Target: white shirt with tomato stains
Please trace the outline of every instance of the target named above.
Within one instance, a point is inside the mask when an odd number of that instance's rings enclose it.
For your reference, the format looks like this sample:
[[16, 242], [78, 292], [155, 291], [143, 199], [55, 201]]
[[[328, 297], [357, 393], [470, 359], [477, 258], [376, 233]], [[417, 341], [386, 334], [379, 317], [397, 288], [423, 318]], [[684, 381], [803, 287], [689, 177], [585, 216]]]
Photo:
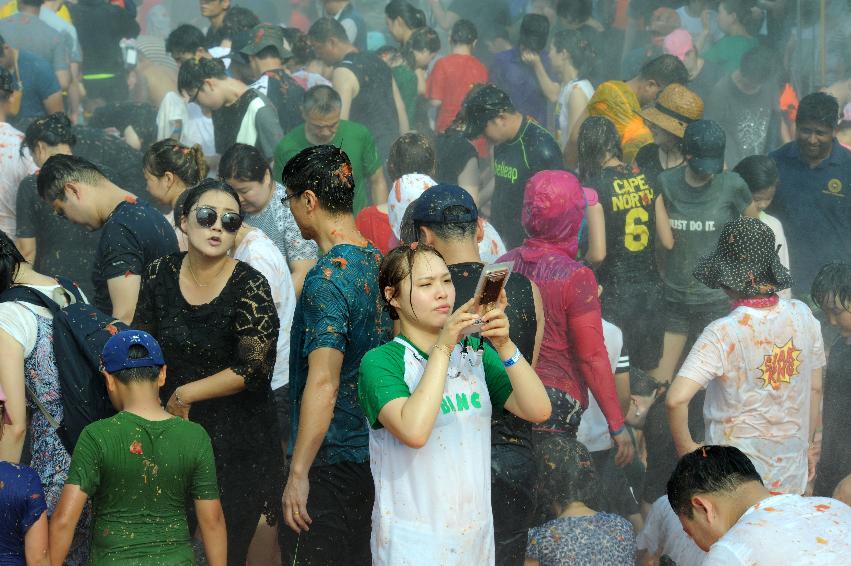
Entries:
[[730, 530], [712, 546], [702, 566], [767, 566], [784, 565], [835, 566], [848, 565], [851, 561], [851, 507], [834, 499], [818, 497], [804, 497], [793, 494], [779, 494], [765, 499], [748, 509]]
[[705, 387], [704, 419], [706, 424], [705, 444], [733, 445], [743, 451], [752, 461], [769, 490], [786, 493], [804, 493], [807, 481], [807, 452], [810, 433], [811, 373], [826, 364], [820, 325], [808, 307], [801, 301], [781, 299], [776, 306], [760, 309], [741, 306], [709, 325], [698, 339], [678, 374]]

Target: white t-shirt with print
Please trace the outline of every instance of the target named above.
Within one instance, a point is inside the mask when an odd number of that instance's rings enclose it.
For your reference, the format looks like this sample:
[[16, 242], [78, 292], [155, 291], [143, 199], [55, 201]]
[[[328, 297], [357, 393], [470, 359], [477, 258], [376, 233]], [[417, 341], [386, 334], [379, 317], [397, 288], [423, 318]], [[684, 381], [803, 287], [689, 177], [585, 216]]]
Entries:
[[816, 497], [804, 497], [793, 494], [783, 494], [770, 497], [749, 508], [729, 531], [711, 547], [703, 566], [770, 566], [779, 565], [844, 566], [851, 563], [851, 508], [835, 499]]
[[811, 374], [826, 364], [820, 325], [808, 307], [801, 301], [781, 299], [774, 307], [762, 309], [740, 306], [726, 316], [711, 323], [699, 337], [678, 374], [697, 382], [706, 389], [704, 412], [706, 444], [733, 445], [749, 456], [769, 490], [787, 493], [803, 493], [807, 482], [807, 454], [810, 424]]
[[[583, 412], [576, 438], [591, 452], [603, 451], [612, 448], [612, 441], [607, 422], [596, 400], [590, 391], [588, 393], [589, 401], [587, 409]], [[622, 331], [616, 326], [602, 319], [603, 335], [613, 374], [622, 373], [629, 370], [629, 356], [622, 356], [623, 342]]]
[[708, 554], [700, 549], [684, 530], [680, 521], [670, 505], [667, 495], [663, 495], [654, 502], [645, 520], [644, 526], [636, 540], [638, 550], [647, 550], [651, 556], [667, 556], [679, 565], [700, 565]]

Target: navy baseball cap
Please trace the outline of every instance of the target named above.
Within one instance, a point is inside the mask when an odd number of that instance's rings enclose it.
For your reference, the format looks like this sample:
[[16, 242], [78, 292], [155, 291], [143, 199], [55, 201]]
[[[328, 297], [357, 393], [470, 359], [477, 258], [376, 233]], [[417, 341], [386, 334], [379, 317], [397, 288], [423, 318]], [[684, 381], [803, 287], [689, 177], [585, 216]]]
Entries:
[[[125, 330], [114, 335], [106, 342], [101, 357], [104, 368], [111, 373], [126, 369], [142, 367], [164, 366], [165, 362], [160, 346], [154, 338], [146, 332], [139, 330]], [[143, 346], [147, 352], [146, 356], [139, 358], [129, 359], [129, 348], [135, 345]]]
[[716, 122], [711, 120], [697, 120], [686, 127], [683, 139], [682, 153], [688, 157], [688, 166], [697, 173], [708, 174], [718, 174], [722, 172], [724, 167], [726, 138], [725, 130]]
[[[478, 217], [477, 207], [470, 193], [457, 185], [447, 184], [439, 184], [429, 188], [417, 199], [410, 206], [412, 210], [411, 220], [416, 225], [467, 223], [477, 221]], [[458, 207], [452, 211], [447, 210], [454, 207]]]

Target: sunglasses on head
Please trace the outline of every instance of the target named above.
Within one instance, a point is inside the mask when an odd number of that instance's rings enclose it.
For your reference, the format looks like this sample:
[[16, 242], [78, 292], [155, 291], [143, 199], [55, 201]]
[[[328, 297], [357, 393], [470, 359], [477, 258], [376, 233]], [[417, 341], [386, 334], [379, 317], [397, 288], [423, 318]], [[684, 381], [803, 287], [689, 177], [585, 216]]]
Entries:
[[[218, 213], [214, 208], [208, 207], [200, 207], [195, 210], [195, 217], [199, 226], [209, 229], [214, 226], [218, 218]], [[237, 233], [241, 226], [243, 221], [242, 216], [235, 212], [225, 212], [221, 217], [221, 225], [224, 230], [231, 233]]]

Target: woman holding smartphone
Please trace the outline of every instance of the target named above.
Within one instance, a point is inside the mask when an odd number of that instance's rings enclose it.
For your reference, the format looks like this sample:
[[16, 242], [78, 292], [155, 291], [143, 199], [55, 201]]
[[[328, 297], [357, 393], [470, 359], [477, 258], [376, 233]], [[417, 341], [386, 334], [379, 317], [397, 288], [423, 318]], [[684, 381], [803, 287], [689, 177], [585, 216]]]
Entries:
[[[400, 321], [400, 334], [396, 339], [365, 354], [360, 367], [359, 400], [370, 425], [370, 463], [376, 487], [371, 546], [374, 564], [494, 564], [494, 542], [490, 489], [490, 424], [492, 412], [506, 410], [526, 420], [540, 423], [550, 418], [550, 401], [540, 380], [509, 338], [509, 324], [504, 312], [507, 301], [503, 291], [495, 307], [483, 315], [472, 312], [473, 298], [452, 314], [455, 292], [449, 271], [440, 253], [427, 245], [398, 246], [382, 262], [378, 280], [391, 317]], [[480, 338], [463, 338], [464, 330], [480, 321]]]

